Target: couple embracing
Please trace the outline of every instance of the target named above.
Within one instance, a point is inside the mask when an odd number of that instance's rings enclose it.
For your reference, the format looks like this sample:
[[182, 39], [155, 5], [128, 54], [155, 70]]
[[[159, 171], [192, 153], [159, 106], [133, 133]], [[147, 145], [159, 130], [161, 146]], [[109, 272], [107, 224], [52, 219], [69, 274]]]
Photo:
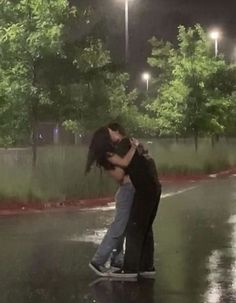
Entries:
[[[152, 277], [155, 275], [154, 258], [154, 243], [152, 226], [156, 216], [161, 194], [161, 185], [159, 181], [155, 162], [141, 144], [135, 139], [131, 139], [127, 137], [123, 128], [119, 123], [111, 123], [98, 129], [93, 135], [89, 149], [86, 167], [86, 174], [90, 171], [91, 167], [94, 163], [99, 167], [103, 168], [107, 173], [119, 183], [119, 187], [115, 197], [116, 205], [116, 210], [114, 219], [107, 232], [102, 242], [98, 248], [89, 265], [92, 270], [96, 272], [99, 276], [108, 277], [112, 277], [120, 279], [144, 277]], [[110, 257], [111, 259], [111, 267], [106, 269], [105, 264]], [[125, 238], [125, 252], [123, 256], [123, 246]]]

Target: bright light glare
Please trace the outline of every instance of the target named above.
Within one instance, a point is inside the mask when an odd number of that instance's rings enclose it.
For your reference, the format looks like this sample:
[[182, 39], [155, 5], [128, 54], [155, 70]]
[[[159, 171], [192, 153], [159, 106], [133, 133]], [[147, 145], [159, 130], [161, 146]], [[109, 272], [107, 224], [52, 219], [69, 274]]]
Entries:
[[220, 35], [219, 31], [213, 31], [210, 33], [210, 37], [215, 40], [218, 39], [219, 39]]
[[145, 81], [149, 80], [150, 78], [150, 74], [146, 72], [147, 73], [143, 73], [142, 75], [142, 79]]

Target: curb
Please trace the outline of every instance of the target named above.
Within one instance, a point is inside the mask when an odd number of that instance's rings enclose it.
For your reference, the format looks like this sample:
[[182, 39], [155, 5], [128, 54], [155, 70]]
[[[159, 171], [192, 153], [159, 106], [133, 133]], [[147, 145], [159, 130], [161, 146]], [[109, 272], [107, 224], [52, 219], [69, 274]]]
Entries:
[[182, 182], [193, 181], [197, 181], [215, 178], [223, 178], [236, 175], [236, 167], [235, 167], [230, 168], [230, 169], [219, 172], [209, 174], [205, 174], [187, 175], [173, 175], [161, 176], [160, 178], [161, 182]]
[[74, 209], [93, 208], [99, 206], [106, 206], [115, 199], [112, 197], [103, 197], [101, 198], [88, 199], [74, 200], [70, 199], [60, 202], [48, 202], [44, 203], [40, 202], [20, 202], [12, 201], [4, 202], [0, 202], [0, 215], [12, 215], [26, 213], [39, 213], [45, 211], [59, 211], [67, 209]]
[[[23, 201], [25, 202], [18, 201], [14, 199], [0, 202], [0, 216], [13, 215], [29, 213], [40, 213], [46, 211], [61, 211], [67, 209], [73, 210], [74, 209], [92, 208], [100, 206], [106, 206], [113, 201], [114, 201], [114, 197], [110, 196], [111, 197], [107, 197], [88, 199], [79, 199], [81, 200], [73, 199], [68, 199], [61, 202], [51, 201], [44, 203], [38, 201], [36, 202], [31, 202]], [[213, 174], [205, 175], [175, 175], [161, 176], [160, 179], [161, 183], [165, 183], [172, 182], [172, 183], [200, 181], [210, 179], [223, 178], [236, 175], [236, 167]]]

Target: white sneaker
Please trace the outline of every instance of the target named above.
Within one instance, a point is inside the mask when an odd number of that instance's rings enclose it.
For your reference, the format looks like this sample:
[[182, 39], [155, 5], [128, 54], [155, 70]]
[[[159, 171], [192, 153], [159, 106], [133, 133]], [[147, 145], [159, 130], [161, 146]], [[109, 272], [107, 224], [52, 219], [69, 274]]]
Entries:
[[140, 276], [144, 278], [153, 278], [151, 279], [155, 278], [156, 273], [155, 269], [151, 270], [145, 271], [139, 273]]
[[117, 270], [119, 271], [111, 272], [111, 270], [108, 274], [108, 277], [113, 279], [120, 280], [136, 280], [138, 276], [138, 274], [136, 273], [129, 273], [125, 272], [122, 270]]
[[104, 277], [108, 276], [109, 269], [108, 269], [104, 266], [96, 264], [96, 263], [92, 261], [89, 263], [89, 267], [98, 275], [102, 277]]

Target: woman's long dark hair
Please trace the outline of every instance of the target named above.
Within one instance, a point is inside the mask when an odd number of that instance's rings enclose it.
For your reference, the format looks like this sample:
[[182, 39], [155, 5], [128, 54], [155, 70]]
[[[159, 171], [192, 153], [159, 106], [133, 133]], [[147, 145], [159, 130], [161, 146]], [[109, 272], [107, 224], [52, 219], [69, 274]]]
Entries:
[[114, 148], [110, 138], [109, 131], [107, 127], [101, 127], [94, 133], [90, 144], [89, 148], [85, 170], [85, 174], [89, 172], [90, 171], [93, 164], [95, 163], [97, 166], [102, 167], [105, 169], [111, 169], [115, 167], [107, 160], [108, 153], [112, 153], [114, 152]]

